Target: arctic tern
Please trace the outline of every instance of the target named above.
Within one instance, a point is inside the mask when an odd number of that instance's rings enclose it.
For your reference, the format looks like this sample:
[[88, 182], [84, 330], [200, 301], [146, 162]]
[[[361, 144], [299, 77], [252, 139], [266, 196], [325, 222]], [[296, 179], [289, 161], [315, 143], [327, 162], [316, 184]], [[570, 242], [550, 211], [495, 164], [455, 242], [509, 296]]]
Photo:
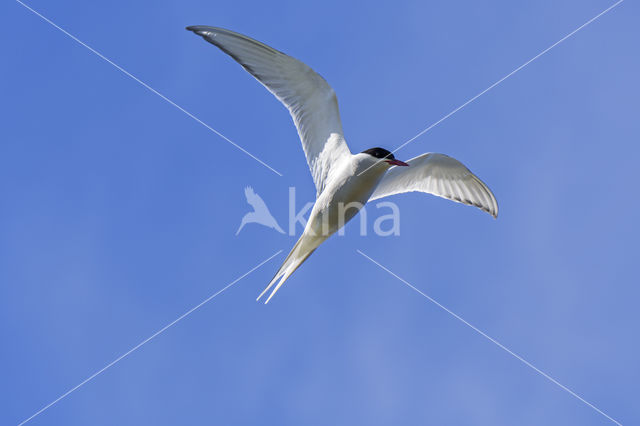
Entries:
[[273, 278], [258, 298], [259, 299], [278, 282], [264, 303], [269, 301], [296, 269], [314, 252], [316, 248], [358, 213], [366, 202], [391, 195], [415, 191], [428, 193], [457, 202], [475, 206], [497, 218], [498, 210], [496, 199], [488, 187], [460, 162], [444, 154], [426, 153], [405, 162], [396, 159], [392, 153], [382, 148], [372, 148], [353, 155], [345, 142], [335, 91], [322, 77], [305, 64], [256, 40], [229, 30], [207, 26], [190, 26], [186, 29], [201, 36], [230, 56], [263, 85], [288, 109], [296, 126], [317, 191], [316, 200], [303, 233]]

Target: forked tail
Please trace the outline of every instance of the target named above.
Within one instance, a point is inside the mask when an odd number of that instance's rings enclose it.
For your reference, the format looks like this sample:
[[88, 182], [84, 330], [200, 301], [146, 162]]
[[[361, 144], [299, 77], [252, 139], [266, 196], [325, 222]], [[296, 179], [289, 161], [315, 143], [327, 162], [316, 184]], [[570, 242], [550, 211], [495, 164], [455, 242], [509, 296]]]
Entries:
[[266, 288], [261, 293], [256, 300], [259, 300], [277, 281], [278, 283], [266, 300], [265, 305], [270, 300], [283, 284], [291, 275], [315, 250], [324, 240], [324, 238], [305, 235], [303, 234], [294, 246], [283, 263]]

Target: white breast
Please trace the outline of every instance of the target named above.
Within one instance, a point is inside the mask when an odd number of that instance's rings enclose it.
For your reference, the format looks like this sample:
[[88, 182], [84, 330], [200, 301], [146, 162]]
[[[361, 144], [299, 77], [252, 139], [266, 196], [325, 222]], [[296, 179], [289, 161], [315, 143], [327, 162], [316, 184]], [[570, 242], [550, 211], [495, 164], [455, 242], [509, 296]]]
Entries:
[[[362, 155], [362, 154], [352, 156], [342, 167], [332, 180], [328, 182], [324, 190], [318, 198], [310, 216], [307, 227], [317, 235], [329, 236], [334, 233], [355, 216], [366, 203], [388, 168], [385, 164], [371, 167], [371, 161]], [[371, 168], [361, 175], [359, 174], [368, 168]]]

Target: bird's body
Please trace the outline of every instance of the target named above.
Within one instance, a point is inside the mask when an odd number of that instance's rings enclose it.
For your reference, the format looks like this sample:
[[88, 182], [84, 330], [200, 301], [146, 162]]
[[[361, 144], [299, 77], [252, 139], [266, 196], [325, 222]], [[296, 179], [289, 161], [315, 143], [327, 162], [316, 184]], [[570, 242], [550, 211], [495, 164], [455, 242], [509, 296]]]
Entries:
[[269, 301], [287, 279], [313, 252], [316, 248], [357, 214], [367, 201], [395, 194], [413, 191], [426, 192], [458, 202], [475, 206], [497, 217], [497, 203], [489, 188], [460, 162], [446, 155], [429, 153], [418, 156], [405, 163], [395, 159], [392, 153], [382, 148], [371, 148], [355, 155], [351, 153], [344, 138], [335, 92], [322, 77], [302, 62], [246, 36], [224, 29], [205, 26], [186, 27], [221, 49], [239, 63], [287, 107], [296, 125], [317, 191], [316, 200], [303, 233], [269, 284], [257, 299], [275, 285], [265, 304]]
[[389, 167], [386, 163], [376, 164], [376, 159], [367, 154], [361, 153], [343, 158], [341, 164], [337, 165], [336, 172], [326, 184], [322, 193], [318, 196], [310, 214], [309, 219], [303, 233], [269, 284], [260, 295], [258, 299], [279, 280], [278, 284], [265, 303], [269, 300], [292, 273], [312, 254], [315, 249], [356, 215], [366, 203]]
[[347, 222], [355, 216], [368, 200], [388, 168], [386, 163], [375, 164], [377, 160], [366, 154], [359, 153], [343, 159], [343, 164], [338, 165], [335, 174], [332, 179], [328, 181], [322, 193], [318, 196], [311, 212], [305, 232], [311, 232], [329, 236], [337, 231]]

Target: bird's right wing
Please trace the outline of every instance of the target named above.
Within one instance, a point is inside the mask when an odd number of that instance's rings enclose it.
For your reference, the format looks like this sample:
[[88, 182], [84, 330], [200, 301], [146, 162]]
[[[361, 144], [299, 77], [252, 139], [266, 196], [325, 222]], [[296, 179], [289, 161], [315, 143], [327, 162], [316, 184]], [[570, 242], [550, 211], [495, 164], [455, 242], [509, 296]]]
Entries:
[[489, 213], [495, 218], [498, 213], [498, 207], [496, 199], [490, 189], [484, 183], [459, 161], [443, 154], [426, 153], [407, 161], [410, 167], [392, 167], [382, 179], [372, 195], [370, 201], [391, 195], [414, 191], [425, 192], [457, 202], [475, 206]]
[[302, 62], [249, 37], [224, 29], [205, 26], [191, 26], [186, 29], [192, 31], [228, 54], [261, 83], [287, 107], [296, 125], [318, 194], [322, 192], [327, 179], [331, 172], [331, 168], [350, 152], [345, 141], [339, 113], [337, 98], [333, 89], [322, 77]]
[[252, 206], [256, 212], [261, 211], [267, 209], [265, 204], [261, 197], [257, 194], [255, 192], [252, 187], [249, 186], [245, 188], [245, 196], [248, 204]]

